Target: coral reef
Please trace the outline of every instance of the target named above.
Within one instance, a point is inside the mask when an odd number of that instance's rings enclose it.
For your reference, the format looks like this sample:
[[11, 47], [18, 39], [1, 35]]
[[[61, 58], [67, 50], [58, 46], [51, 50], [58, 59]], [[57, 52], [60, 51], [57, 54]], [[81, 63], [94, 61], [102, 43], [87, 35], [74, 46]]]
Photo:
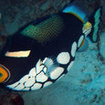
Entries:
[[6, 94], [1, 94], [0, 97], [0, 105], [24, 105], [24, 102], [21, 96], [17, 93], [4, 93]]

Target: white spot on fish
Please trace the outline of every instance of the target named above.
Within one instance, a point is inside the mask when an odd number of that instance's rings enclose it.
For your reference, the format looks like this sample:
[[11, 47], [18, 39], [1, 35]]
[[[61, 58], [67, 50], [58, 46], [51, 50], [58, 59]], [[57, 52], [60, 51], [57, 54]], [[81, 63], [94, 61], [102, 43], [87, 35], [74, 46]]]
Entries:
[[70, 70], [74, 62], [75, 61], [71, 61], [71, 62], [67, 68], [68, 72]]
[[71, 54], [73, 58], [74, 57], [77, 49], [77, 43], [75, 42], [73, 42], [71, 50]]
[[61, 52], [57, 57], [57, 62], [61, 64], [65, 64], [69, 63], [70, 59], [70, 56], [68, 52]]
[[37, 90], [41, 88], [42, 84], [38, 83], [36, 83], [30, 88], [33, 90]]
[[56, 67], [58, 68], [55, 68], [55, 70], [53, 70], [50, 74], [51, 79], [56, 79], [63, 73], [64, 69], [65, 68], [60, 67]]
[[79, 48], [81, 44], [84, 38], [84, 37], [85, 36], [81, 35], [78, 41], [78, 46]]
[[20, 83], [18, 82], [15, 83], [10, 85], [7, 85], [8, 88], [14, 89], [14, 87], [15, 87]]
[[29, 76], [36, 76], [35, 67], [31, 69], [29, 73]]
[[47, 71], [47, 67], [44, 67], [43, 72], [46, 73]]
[[39, 60], [36, 65], [36, 72], [37, 74], [42, 71], [44, 67], [43, 63], [39, 58]]
[[31, 87], [35, 82], [35, 78], [31, 78], [33, 77], [30, 78], [26, 81], [24, 85], [26, 86], [24, 87]]
[[29, 75], [25, 75], [25, 76], [21, 78], [18, 82], [21, 83], [23, 83], [27, 81], [29, 77]]
[[45, 58], [43, 61], [43, 62], [46, 66], [49, 65], [53, 65], [54, 63], [52, 59], [50, 58]]
[[[20, 79], [20, 80], [13, 84], [9, 85], [6, 86], [14, 90], [19, 90], [20, 89], [21, 91], [24, 85], [22, 84], [27, 81], [29, 77], [29, 75], [25, 75], [25, 76]], [[22, 87], [21, 88], [21, 86], [22, 86]]]
[[49, 81], [45, 83], [43, 87], [46, 87], [52, 84], [52, 83], [53, 82]]
[[44, 82], [49, 78], [42, 72], [36, 76], [36, 80], [39, 82]]
[[23, 90], [24, 89], [24, 85], [23, 84], [19, 84], [18, 86], [13, 89], [16, 90]]

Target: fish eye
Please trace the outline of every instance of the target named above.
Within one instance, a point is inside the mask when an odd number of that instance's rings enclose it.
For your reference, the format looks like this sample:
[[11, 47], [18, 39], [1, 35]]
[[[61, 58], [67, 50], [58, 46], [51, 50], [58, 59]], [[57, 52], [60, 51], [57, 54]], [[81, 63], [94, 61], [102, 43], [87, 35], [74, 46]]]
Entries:
[[4, 82], [8, 81], [8, 80], [10, 77], [10, 73], [8, 69], [4, 66], [0, 64], [0, 83], [4, 83]]

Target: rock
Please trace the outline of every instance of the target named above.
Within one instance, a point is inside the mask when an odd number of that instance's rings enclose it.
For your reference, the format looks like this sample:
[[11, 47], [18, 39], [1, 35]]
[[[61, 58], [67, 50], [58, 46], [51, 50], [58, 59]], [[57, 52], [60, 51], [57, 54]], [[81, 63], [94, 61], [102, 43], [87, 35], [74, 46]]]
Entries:
[[40, 9], [44, 11], [48, 10], [51, 6], [51, 1], [46, 1], [48, 2], [43, 3], [40, 8]]
[[100, 46], [99, 44], [100, 48], [100, 52], [101, 56], [105, 59], [105, 32], [103, 32], [100, 36]]
[[0, 105], [24, 105], [24, 102], [21, 96], [17, 93], [8, 93], [10, 94], [6, 93], [1, 95], [0, 96]]

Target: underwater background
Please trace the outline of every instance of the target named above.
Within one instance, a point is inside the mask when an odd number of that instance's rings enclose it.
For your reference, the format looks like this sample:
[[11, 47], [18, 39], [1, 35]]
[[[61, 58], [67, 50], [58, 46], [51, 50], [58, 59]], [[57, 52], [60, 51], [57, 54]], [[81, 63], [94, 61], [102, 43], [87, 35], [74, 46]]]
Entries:
[[[102, 19], [100, 31], [100, 35], [99, 39], [97, 43], [92, 43], [87, 37], [87, 41], [88, 47], [84, 51], [80, 51], [76, 53], [76, 58], [74, 63], [71, 69], [67, 75], [66, 75], [58, 81], [48, 87], [45, 88], [40, 90], [28, 92], [17, 92], [10, 90], [7, 89], [1, 86], [0, 87], [0, 105], [105, 105], [105, 5], [104, 7], [105, 1], [103, 0], [78, 0], [78, 1], [81, 5], [84, 8], [88, 9], [90, 15], [97, 7], [103, 6], [102, 13]], [[56, 13], [61, 10], [68, 4], [72, 1], [76, 1], [74, 0], [4, 0], [0, 1], [0, 51], [2, 49], [6, 39], [9, 35], [11, 35], [16, 32], [19, 28], [30, 22], [43, 16], [51, 14]]]

